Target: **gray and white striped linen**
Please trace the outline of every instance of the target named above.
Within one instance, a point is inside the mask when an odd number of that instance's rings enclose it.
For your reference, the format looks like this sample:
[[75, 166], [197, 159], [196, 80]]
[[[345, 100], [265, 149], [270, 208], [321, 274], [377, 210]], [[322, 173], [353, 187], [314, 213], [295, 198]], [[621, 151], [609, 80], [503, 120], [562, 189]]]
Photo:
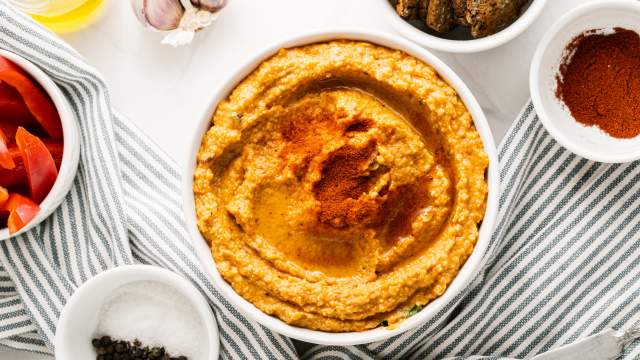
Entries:
[[191, 247], [181, 211], [180, 175], [174, 163], [123, 117], [112, 110], [106, 86], [100, 75], [73, 50], [53, 35], [36, 25], [32, 20], [10, 7], [4, 0], [0, 0], [0, 47], [21, 55], [40, 67], [57, 83], [67, 97], [80, 124], [82, 141], [80, 167], [72, 189], [59, 209], [35, 231], [0, 243], [0, 344], [14, 348], [50, 353], [57, 320], [66, 300], [76, 287], [92, 276], [111, 267], [138, 262], [156, 265], [170, 269], [192, 280], [208, 298], [214, 308], [221, 334], [222, 354], [224, 358], [296, 358], [291, 340], [273, 333], [241, 316], [209, 283]]
[[[639, 163], [612, 165], [592, 163], [568, 153], [548, 136], [529, 105], [514, 125], [500, 147], [502, 192], [500, 200], [499, 222], [482, 270], [470, 287], [435, 318], [417, 330], [379, 343], [353, 347], [315, 346], [302, 357], [309, 359], [427, 358], [462, 357], [474, 354], [527, 357], [609, 327], [622, 328], [640, 320], [640, 238], [637, 234], [640, 223], [640, 174]], [[56, 322], [64, 303], [74, 289], [96, 273], [115, 266], [139, 262], [166, 267], [192, 280], [212, 303], [220, 329], [223, 358], [296, 359], [292, 341], [245, 319], [210, 285], [191, 248], [180, 209], [179, 174], [173, 162], [131, 124], [112, 110], [104, 80], [75, 51], [0, 0], [0, 47], [30, 59], [52, 77], [67, 96], [80, 123], [82, 136], [81, 163], [73, 188], [60, 208], [42, 225], [26, 235], [0, 243], [0, 345], [51, 354]], [[625, 358], [640, 359], [640, 347], [637, 342], [626, 349]]]

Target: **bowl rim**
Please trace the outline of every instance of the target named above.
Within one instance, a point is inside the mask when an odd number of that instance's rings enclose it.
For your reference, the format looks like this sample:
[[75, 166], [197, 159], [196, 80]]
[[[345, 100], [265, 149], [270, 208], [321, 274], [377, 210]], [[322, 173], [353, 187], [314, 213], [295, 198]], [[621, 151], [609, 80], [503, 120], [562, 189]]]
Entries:
[[529, 75], [529, 82], [531, 98], [539, 119], [546, 129], [554, 139], [564, 147], [575, 154], [590, 160], [605, 163], [622, 163], [629, 162], [640, 159], [640, 149], [624, 154], [611, 155], [604, 152], [598, 152], [598, 149], [591, 149], [578, 145], [563, 133], [561, 129], [555, 125], [548, 113], [542, 100], [542, 90], [539, 85], [541, 73], [542, 60], [552, 42], [561, 31], [572, 22], [581, 17], [605, 8], [618, 8], [635, 12], [640, 14], [640, 2], [636, 1], [620, 0], [597, 0], [579, 6], [566, 13], [555, 22], [544, 35], [538, 44], [531, 63]]
[[471, 53], [480, 52], [492, 49], [502, 45], [514, 39], [524, 32], [539, 16], [547, 3], [547, 0], [532, 0], [531, 4], [519, 18], [511, 24], [502, 30], [492, 35], [483, 38], [468, 40], [458, 40], [444, 39], [424, 32], [409, 23], [398, 15], [389, 0], [379, 0], [380, 4], [383, 8], [385, 15], [395, 30], [405, 37], [417, 43], [435, 50], [453, 53]]
[[211, 360], [218, 359], [220, 346], [218, 326], [211, 307], [206, 299], [192, 283], [183, 277], [169, 270], [157, 266], [137, 264], [120, 266], [106, 270], [89, 279], [76, 289], [63, 308], [56, 329], [54, 344], [56, 358], [65, 359], [74, 358], [69, 356], [64, 340], [69, 335], [64, 333], [69, 323], [72, 312], [81, 302], [85, 296], [89, 296], [96, 287], [103, 283], [112, 281], [113, 279], [133, 277], [130, 281], [126, 281], [124, 284], [142, 281], [148, 281], [159, 282], [176, 290], [188, 299], [197, 310], [207, 332], [205, 339], [209, 339], [208, 355]]
[[[399, 334], [423, 324], [431, 318], [468, 285], [479, 269], [494, 228], [497, 214], [499, 183], [497, 151], [489, 125], [479, 104], [466, 85], [448, 66], [429, 51], [403, 38], [385, 33], [352, 28], [342, 29], [315, 30], [278, 41], [249, 57], [249, 59], [229, 73], [226, 79], [216, 88], [209, 104], [204, 110], [194, 133], [183, 174], [183, 205], [189, 233], [195, 250], [201, 263], [215, 288], [236, 308], [247, 317], [280, 334], [296, 339], [316, 344], [337, 345], [353, 345], [380, 341]], [[264, 313], [237, 293], [233, 289], [221, 276], [217, 270], [208, 245], [198, 230], [192, 186], [197, 152], [200, 147], [203, 135], [210, 125], [210, 120], [219, 102], [223, 99], [249, 74], [263, 61], [276, 53], [280, 49], [339, 39], [359, 40], [403, 51], [432, 66], [456, 91], [469, 110], [483, 142], [485, 150], [489, 158], [487, 206], [477, 242], [473, 252], [443, 295], [430, 303], [420, 312], [404, 321], [394, 329], [379, 328], [358, 332], [333, 333], [308, 329], [290, 325], [275, 317]]]
[[40, 212], [27, 225], [14, 234], [10, 234], [8, 228], [0, 228], [0, 241], [15, 237], [35, 227], [47, 218], [61, 203], [70, 189], [77, 171], [80, 152], [80, 135], [78, 123], [68, 101], [59, 88], [47, 74], [37, 66], [25, 58], [11, 51], [0, 49], [0, 56], [4, 57], [13, 62], [31, 76], [47, 92], [60, 116], [63, 132], [63, 152], [61, 165], [58, 171], [58, 176], [51, 190], [40, 204]]

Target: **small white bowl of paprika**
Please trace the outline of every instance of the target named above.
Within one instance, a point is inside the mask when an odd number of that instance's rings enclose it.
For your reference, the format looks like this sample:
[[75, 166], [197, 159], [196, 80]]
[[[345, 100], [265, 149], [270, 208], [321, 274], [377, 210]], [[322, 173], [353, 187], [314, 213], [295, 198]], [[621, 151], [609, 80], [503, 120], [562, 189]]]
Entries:
[[52, 79], [31, 62], [12, 52], [0, 50], [0, 111], [3, 115], [0, 121], [0, 241], [21, 234], [39, 224], [58, 207], [70, 189], [78, 167], [80, 144], [79, 128], [75, 117], [65, 97]]
[[574, 153], [590, 160], [608, 163], [623, 163], [640, 159], [640, 56], [640, 2], [623, 0], [606, 0], [592, 2], [572, 10], [555, 23], [542, 39], [533, 58], [530, 73], [530, 87], [532, 100], [540, 120], [548, 131], [560, 144]]

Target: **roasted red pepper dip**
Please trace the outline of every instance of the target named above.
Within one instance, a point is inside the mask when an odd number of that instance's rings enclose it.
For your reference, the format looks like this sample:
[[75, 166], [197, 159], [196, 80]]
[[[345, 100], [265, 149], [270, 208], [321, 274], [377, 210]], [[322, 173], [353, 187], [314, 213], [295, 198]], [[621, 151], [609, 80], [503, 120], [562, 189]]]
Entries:
[[38, 83], [33, 80], [28, 74], [15, 64], [0, 55], [0, 228], [7, 227], [11, 233], [17, 232], [36, 216], [40, 209], [39, 205], [48, 194], [56, 180], [63, 153], [62, 126], [59, 115], [51, 99]]

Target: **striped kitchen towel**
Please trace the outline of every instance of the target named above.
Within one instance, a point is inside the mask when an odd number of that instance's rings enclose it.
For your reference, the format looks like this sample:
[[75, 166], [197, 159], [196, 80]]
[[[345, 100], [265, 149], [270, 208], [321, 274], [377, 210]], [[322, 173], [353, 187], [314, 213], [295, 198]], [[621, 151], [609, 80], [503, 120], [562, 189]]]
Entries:
[[208, 298], [214, 308], [221, 335], [222, 354], [225, 359], [250, 358], [297, 358], [296, 351], [291, 340], [273, 333], [241, 316], [210, 284], [191, 246], [182, 213], [180, 173], [171, 159], [129, 122], [111, 108], [108, 91], [102, 78], [80, 55], [62, 41], [7, 4], [6, 0], [0, 0], [0, 48], [16, 53], [30, 60], [44, 71], [56, 82], [68, 99], [81, 128], [81, 152], [78, 173], [71, 191], [57, 211], [33, 232], [0, 243], [0, 344], [14, 348], [49, 353], [53, 352], [53, 342], [57, 320], [66, 301], [75, 288], [94, 275], [111, 267], [141, 262], [167, 268], [192, 280]]
[[[302, 356], [309, 359], [372, 358], [440, 358], [478, 355], [524, 358], [610, 327], [625, 328], [640, 320], [640, 163], [609, 165], [590, 162], [565, 151], [545, 132], [529, 105], [508, 133], [499, 150], [502, 187], [498, 225], [484, 260], [483, 269], [468, 289], [435, 318], [415, 331], [379, 343], [350, 347], [316, 346]], [[165, 267], [185, 276], [197, 285], [213, 306], [220, 329], [223, 359], [297, 359], [292, 341], [244, 318], [211, 286], [192, 249], [181, 213], [180, 175], [174, 163], [130, 123], [111, 108], [104, 80], [72, 48], [0, 0], [0, 47], [30, 59], [56, 81], [69, 100], [81, 127], [82, 142], [80, 166], [73, 188], [59, 209], [37, 229], [17, 238], [0, 242], [0, 345], [51, 354], [57, 319], [66, 301], [75, 288], [95, 274], [115, 266], [140, 262]], [[640, 345], [637, 341], [625, 349], [626, 359], [640, 359]]]

